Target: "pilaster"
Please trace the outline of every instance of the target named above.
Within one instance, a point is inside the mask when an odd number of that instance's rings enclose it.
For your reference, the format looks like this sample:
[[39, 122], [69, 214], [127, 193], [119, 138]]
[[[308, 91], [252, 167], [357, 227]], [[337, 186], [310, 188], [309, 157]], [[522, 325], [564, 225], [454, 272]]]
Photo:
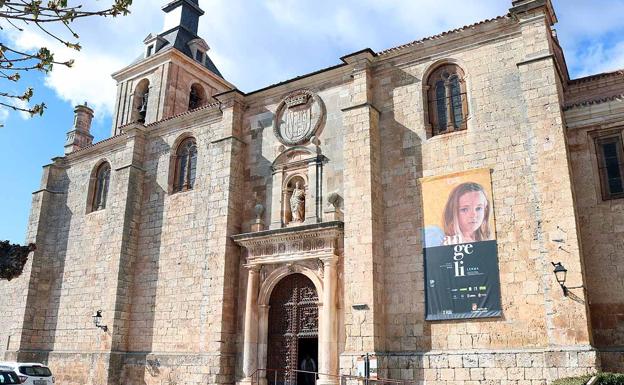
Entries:
[[19, 306], [16, 312], [16, 328], [9, 336], [10, 340], [7, 349], [7, 354], [5, 358], [19, 360], [23, 351], [32, 350], [51, 350], [54, 342], [53, 338], [48, 331], [51, 325], [45, 323], [46, 315], [51, 305], [49, 299], [52, 291], [58, 285], [62, 279], [64, 261], [56, 258], [56, 251], [59, 246], [64, 229], [54, 226], [54, 222], [66, 217], [67, 211], [62, 209], [66, 206], [67, 194], [67, 182], [65, 158], [54, 158], [52, 164], [44, 166], [40, 189], [33, 193], [32, 203], [26, 238], [26, 243], [35, 243], [37, 248], [30, 256], [23, 273], [18, 282], [23, 283], [22, 291], [23, 299], [17, 302]]
[[203, 291], [213, 293], [209, 301], [202, 301], [200, 312], [204, 318], [209, 314], [213, 323], [201, 333], [200, 349], [219, 354], [219, 370], [218, 383], [226, 383], [230, 384], [234, 382], [234, 363], [237, 317], [236, 311], [239, 268], [240, 250], [231, 239], [232, 235], [240, 233], [243, 201], [243, 163], [244, 143], [239, 136], [241, 130], [244, 96], [239, 91], [235, 90], [215, 96], [221, 104], [222, 119], [208, 148], [210, 158], [209, 167], [210, 181], [204, 196], [206, 207], [205, 215], [206, 229], [205, 243], [206, 255], [204, 271], [209, 272], [202, 277]]
[[277, 229], [281, 228], [283, 223], [282, 218], [284, 210], [283, 205], [286, 198], [282, 189], [283, 181], [283, 172], [280, 168], [280, 170], [275, 170], [273, 174], [273, 189], [271, 205], [270, 218], [271, 216], [270, 225], [270, 229]]
[[109, 217], [115, 222], [116, 231], [115, 240], [116, 249], [111, 252], [112, 257], [108, 264], [110, 268], [106, 281], [98, 283], [104, 289], [101, 297], [103, 321], [109, 328], [110, 340], [108, 355], [108, 384], [118, 384], [121, 367], [120, 355], [115, 353], [126, 351], [129, 334], [129, 316], [132, 296], [131, 289], [135, 257], [138, 252], [138, 226], [143, 193], [143, 184], [144, 172], [143, 165], [145, 146], [145, 129], [140, 123], [124, 128], [127, 138], [123, 155], [123, 160], [114, 170], [113, 178], [115, 178], [114, 191], [110, 191], [109, 196], [116, 198], [111, 200], [107, 208]]
[[576, 299], [564, 297], [555, 279], [551, 262], [562, 262], [568, 270], [568, 284], [573, 285], [583, 284], [583, 268], [571, 178], [564, 123], [561, 108], [561, 87], [550, 43], [552, 22], [556, 21], [549, 0], [515, 1], [511, 12], [518, 18], [523, 42], [523, 57], [517, 64], [526, 113], [521, 129], [526, 131], [527, 157], [531, 165], [531, 176], [527, 178], [531, 186], [534, 220], [536, 224], [535, 241], [531, 247], [532, 258], [541, 270], [548, 346], [586, 346], [590, 344], [590, 332], [586, 306], [587, 298], [583, 291], [574, 292]]
[[374, 59], [372, 51], [366, 50], [342, 59], [352, 66], [351, 104], [343, 109], [344, 141], [344, 178], [345, 192], [344, 205], [345, 209], [344, 262], [345, 321], [346, 335], [345, 355], [357, 355], [384, 349], [384, 310], [383, 301], [384, 295], [382, 235], [382, 195], [380, 169], [380, 152], [379, 113], [372, 103], [372, 82], [371, 65]]

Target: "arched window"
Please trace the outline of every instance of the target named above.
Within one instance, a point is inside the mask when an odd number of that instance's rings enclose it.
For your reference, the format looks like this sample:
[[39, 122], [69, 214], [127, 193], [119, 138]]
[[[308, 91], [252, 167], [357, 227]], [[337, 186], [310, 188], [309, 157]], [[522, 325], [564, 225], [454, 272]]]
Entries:
[[191, 110], [200, 107], [206, 103], [206, 97], [205, 92], [202, 86], [196, 83], [191, 86], [189, 97], [189, 103], [188, 107], [190, 111]]
[[106, 206], [107, 196], [109, 187], [110, 175], [111, 168], [108, 162], [103, 162], [97, 169], [95, 174], [94, 183], [92, 191], [91, 207], [91, 211], [96, 211], [104, 209]]
[[197, 160], [197, 146], [194, 138], [187, 138], [181, 142], [176, 151], [174, 180], [173, 189], [174, 192], [186, 191], [192, 189], [195, 181]]
[[429, 119], [432, 129], [432, 134], [436, 135], [449, 132], [463, 130], [467, 128], [466, 122], [468, 114], [468, 106], [464, 72], [460, 67], [454, 64], [444, 64], [433, 71], [429, 76], [427, 80], [427, 84], [428, 90], [427, 94], [429, 107], [428, 108]]
[[144, 123], [146, 119], [148, 106], [149, 92], [149, 80], [144, 79], [139, 82], [136, 88], [134, 94], [132, 117], [132, 122], [139, 122]]

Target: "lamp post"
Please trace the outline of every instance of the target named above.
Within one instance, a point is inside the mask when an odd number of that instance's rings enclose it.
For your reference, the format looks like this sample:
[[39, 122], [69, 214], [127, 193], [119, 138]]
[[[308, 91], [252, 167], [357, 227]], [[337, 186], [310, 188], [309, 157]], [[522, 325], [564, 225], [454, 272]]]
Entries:
[[556, 263], [551, 262], [554, 268], [553, 272], [555, 275], [557, 281], [561, 288], [562, 288], [563, 294], [566, 298], [569, 294], [569, 289], [576, 289], [583, 288], [582, 284], [581, 286], [567, 287], [565, 284], [567, 276], [567, 270], [560, 261]]
[[107, 325], [102, 325], [102, 310], [97, 310], [95, 315], [92, 316], [94, 324], [96, 327], [102, 329], [105, 333], [108, 330]]

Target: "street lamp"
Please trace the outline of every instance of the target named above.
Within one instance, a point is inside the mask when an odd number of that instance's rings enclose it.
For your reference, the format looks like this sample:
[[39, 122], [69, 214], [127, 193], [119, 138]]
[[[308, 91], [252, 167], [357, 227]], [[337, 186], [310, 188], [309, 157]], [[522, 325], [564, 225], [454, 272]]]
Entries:
[[553, 273], [555, 274], [556, 279], [558, 283], [562, 289], [563, 295], [567, 297], [570, 289], [574, 289], [583, 288], [583, 286], [568, 287], [565, 285], [567, 274], [567, 269], [563, 266], [561, 262], [556, 263], [552, 262], [551, 263], [554, 267]]
[[108, 330], [107, 325], [102, 325], [102, 310], [97, 310], [95, 315], [92, 316], [94, 324], [97, 328], [101, 328], [105, 333]]

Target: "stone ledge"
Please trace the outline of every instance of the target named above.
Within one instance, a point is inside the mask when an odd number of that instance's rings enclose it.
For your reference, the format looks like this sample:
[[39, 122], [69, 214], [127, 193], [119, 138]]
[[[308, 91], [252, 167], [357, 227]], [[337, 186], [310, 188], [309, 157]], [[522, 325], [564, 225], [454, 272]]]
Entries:
[[[565, 346], [541, 348], [500, 350], [442, 351], [418, 352], [377, 353], [379, 377], [401, 380], [412, 381], [418, 384], [427, 384], [433, 382], [438, 385], [465, 384], [474, 381], [495, 385], [501, 384], [529, 384], [536, 385], [547, 384], [558, 378], [592, 373], [600, 368], [600, 353], [590, 346]], [[343, 373], [350, 368], [354, 372], [359, 354], [347, 353], [340, 356]]]

